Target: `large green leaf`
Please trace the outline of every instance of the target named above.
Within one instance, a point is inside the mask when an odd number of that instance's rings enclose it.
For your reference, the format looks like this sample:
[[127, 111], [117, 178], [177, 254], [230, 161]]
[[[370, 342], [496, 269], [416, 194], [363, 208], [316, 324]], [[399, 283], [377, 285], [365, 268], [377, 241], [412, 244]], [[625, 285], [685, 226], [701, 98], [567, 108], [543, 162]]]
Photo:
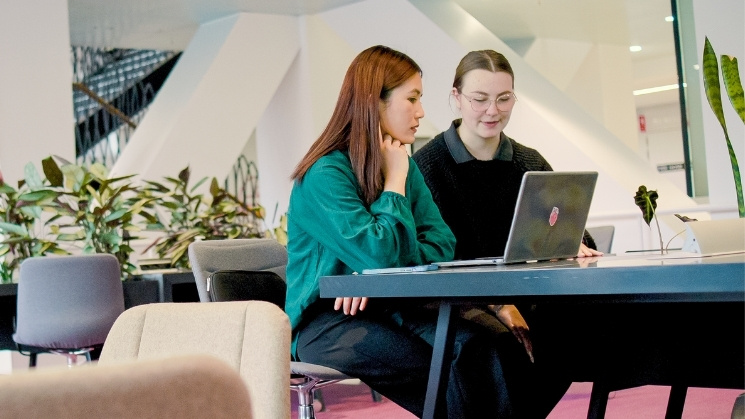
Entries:
[[8, 223], [4, 222], [0, 222], [0, 232], [3, 232], [23, 236], [28, 236], [28, 231], [25, 226]]
[[745, 124], [745, 97], [739, 74], [737, 59], [733, 56], [721, 55], [721, 66], [724, 85], [731, 103], [741, 119]]
[[122, 238], [119, 234], [112, 232], [104, 234], [100, 237], [101, 242], [110, 245], [117, 245], [121, 243], [122, 242]]
[[119, 209], [111, 213], [104, 218], [104, 222], [108, 223], [109, 222], [116, 220], [118, 220], [124, 216], [129, 211], [126, 209]]
[[215, 198], [219, 196], [221, 192], [221, 189], [216, 178], [213, 177], [210, 186], [210, 192], [213, 197], [214, 202]]
[[144, 182], [154, 188], [155, 188], [156, 191], [161, 192], [167, 192], [171, 189], [166, 187], [160, 183], [152, 181], [146, 180], [144, 180]]
[[[30, 219], [36, 220], [40, 218], [42, 213], [42, 207], [35, 205], [29, 205], [27, 206], [20, 206], [18, 209], [19, 213], [24, 215]], [[21, 204], [21, 202], [18, 203]]]
[[81, 230], [77, 231], [79, 232], [73, 233], [66, 233], [60, 234], [57, 236], [57, 240], [64, 241], [76, 241], [81, 240], [85, 238], [85, 233]]
[[108, 176], [108, 170], [103, 164], [99, 163], [94, 163], [89, 166], [88, 171], [94, 176], [99, 179], [106, 179]]
[[24, 167], [24, 178], [27, 184], [31, 190], [42, 188], [44, 186], [41, 178], [33, 163], [28, 162]]
[[721, 92], [719, 78], [719, 68], [716, 55], [710, 42], [706, 36], [705, 41], [703, 59], [703, 73], [705, 92], [709, 104], [720, 124], [726, 133], [726, 124], [724, 116], [721, 98]]
[[8, 184], [7, 183], [3, 183], [1, 184], [0, 185], [0, 194], [12, 194], [17, 192], [16, 189], [15, 189]]
[[64, 176], [58, 165], [52, 157], [48, 157], [42, 160], [42, 167], [45, 175], [51, 186], [55, 187], [59, 187], [63, 186]]
[[646, 186], [640, 185], [635, 195], [635, 204], [639, 207], [642, 212], [644, 221], [649, 225], [653, 219], [657, 204], [656, 201], [658, 197], [658, 193], [654, 190], [650, 191], [647, 190]]
[[72, 164], [66, 164], [60, 167], [60, 169], [65, 176], [65, 189], [77, 193], [80, 189], [84, 182], [85, 175], [85, 171], [80, 167], [76, 165]]
[[18, 202], [22, 202], [26, 205], [41, 205], [46, 204], [52, 201], [58, 194], [54, 191], [47, 189], [41, 189], [34, 191], [30, 192], [21, 194], [18, 198]]
[[190, 176], [190, 172], [189, 165], [182, 170], [178, 173], [178, 178], [184, 185], [188, 184]]

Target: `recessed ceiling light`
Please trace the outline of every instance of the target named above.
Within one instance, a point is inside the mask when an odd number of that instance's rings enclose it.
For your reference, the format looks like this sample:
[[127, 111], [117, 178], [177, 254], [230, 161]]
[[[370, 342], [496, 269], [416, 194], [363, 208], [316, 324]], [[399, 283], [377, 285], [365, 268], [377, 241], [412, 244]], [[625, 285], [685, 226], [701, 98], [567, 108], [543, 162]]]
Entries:
[[632, 52], [638, 52], [642, 50], [642, 47], [637, 45], [632, 45], [634, 46], [630, 46], [629, 49]]
[[[635, 96], [648, 94], [660, 92], [676, 89], [680, 86], [677, 84], [671, 84], [673, 85], [668, 85], [636, 90], [633, 91], [633, 95]], [[687, 87], [686, 82], [682, 86]]]
[[667, 16], [663, 19], [667, 22], [672, 22], [674, 21], [674, 17], [672, 16]]

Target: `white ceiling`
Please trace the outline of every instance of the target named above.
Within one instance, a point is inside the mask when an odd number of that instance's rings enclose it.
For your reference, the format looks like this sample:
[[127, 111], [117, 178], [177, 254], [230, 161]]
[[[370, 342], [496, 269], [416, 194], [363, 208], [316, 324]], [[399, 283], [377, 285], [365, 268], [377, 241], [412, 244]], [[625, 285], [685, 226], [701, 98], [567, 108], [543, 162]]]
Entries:
[[[545, 38], [625, 46], [641, 45], [643, 51], [631, 54], [634, 71], [634, 88], [638, 89], [677, 82], [672, 24], [663, 20], [670, 14], [670, 0], [453, 0], [506, 42]], [[71, 41], [72, 45], [116, 48], [183, 49], [199, 24], [239, 12], [293, 15], [313, 14], [363, 0], [68, 0]]]
[[147, 44], [153, 45], [151, 49], [166, 48], [171, 44], [182, 49], [185, 44], [179, 45], [185, 36], [187, 41], [200, 24], [240, 12], [291, 15], [313, 14], [362, 0], [68, 0], [71, 43], [77, 46], [91, 46], [111, 48], [138, 48], [147, 49]]

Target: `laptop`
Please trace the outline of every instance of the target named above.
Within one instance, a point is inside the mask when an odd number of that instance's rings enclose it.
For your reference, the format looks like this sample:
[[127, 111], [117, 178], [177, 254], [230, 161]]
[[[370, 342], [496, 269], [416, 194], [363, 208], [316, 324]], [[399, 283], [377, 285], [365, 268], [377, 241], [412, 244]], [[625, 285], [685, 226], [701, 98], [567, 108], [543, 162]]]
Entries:
[[506, 264], [557, 259], [564, 259], [576, 257], [583, 235], [597, 179], [598, 172], [571, 172], [538, 171], [524, 173], [504, 254], [499, 257], [443, 262], [436, 263], [440, 268], [450, 267]]

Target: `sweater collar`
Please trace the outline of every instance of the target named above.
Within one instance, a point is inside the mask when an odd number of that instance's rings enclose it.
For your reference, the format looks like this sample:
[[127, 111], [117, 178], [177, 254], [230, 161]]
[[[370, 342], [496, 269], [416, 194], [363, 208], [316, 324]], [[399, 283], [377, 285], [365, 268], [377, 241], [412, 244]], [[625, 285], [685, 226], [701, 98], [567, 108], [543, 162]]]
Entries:
[[[477, 159], [467, 150], [457, 131], [462, 121], [461, 118], [453, 121], [449, 129], [444, 132], [444, 138], [448, 149], [455, 162], [459, 164]], [[502, 132], [500, 135], [500, 141], [497, 149], [492, 159], [493, 160], [511, 161], [513, 156], [513, 148], [511, 142], [507, 136]]]

